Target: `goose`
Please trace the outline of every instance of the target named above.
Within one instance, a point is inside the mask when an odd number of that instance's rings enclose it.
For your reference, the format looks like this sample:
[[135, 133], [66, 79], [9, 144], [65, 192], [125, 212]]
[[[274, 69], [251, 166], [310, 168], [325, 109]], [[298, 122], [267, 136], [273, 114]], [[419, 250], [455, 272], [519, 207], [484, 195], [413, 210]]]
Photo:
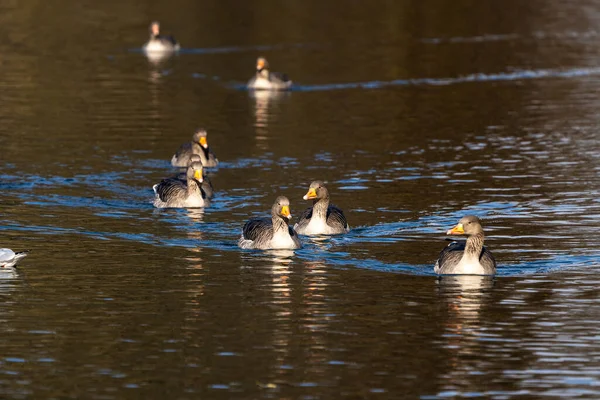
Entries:
[[301, 243], [294, 229], [289, 226], [287, 222], [291, 217], [288, 197], [280, 196], [275, 201], [271, 210], [271, 218], [253, 218], [247, 221], [243, 227], [242, 234], [238, 242], [239, 247], [246, 249], [297, 249], [301, 248]]
[[172, 36], [168, 35], [160, 35], [160, 23], [157, 21], [155, 21], [150, 24], [150, 36], [149, 40], [143, 47], [144, 51], [149, 53], [172, 52], [178, 51], [180, 47], [176, 40]]
[[212, 167], [217, 166], [218, 160], [213, 152], [209, 148], [207, 140], [207, 133], [205, 129], [198, 129], [194, 134], [191, 142], [183, 143], [172, 158], [171, 164], [176, 167], [187, 167], [191, 154], [198, 154], [204, 167]]
[[256, 65], [256, 74], [249, 81], [247, 85], [248, 89], [259, 90], [286, 90], [290, 88], [293, 82], [285, 74], [269, 71], [269, 66], [267, 60], [263, 57], [258, 57]]
[[309, 189], [303, 199], [306, 200], [313, 200], [313, 206], [305, 210], [300, 217], [294, 228], [299, 234], [308, 235], [331, 235], [347, 233], [350, 229], [346, 219], [342, 210], [335, 206], [330, 204], [329, 192], [322, 181], [315, 181], [310, 184]]
[[7, 267], [12, 267], [16, 265], [20, 259], [24, 258], [28, 255], [28, 251], [16, 252], [10, 249], [6, 248], [0, 248], [0, 268]]
[[160, 183], [153, 186], [155, 195], [154, 206], [158, 208], [181, 208], [204, 207], [208, 205], [208, 200], [201, 186], [203, 179], [203, 169], [202, 164], [198, 162], [193, 162], [187, 169], [185, 182], [171, 178], [163, 179]]
[[[209, 178], [205, 174], [203, 168], [203, 180], [201, 184], [201, 187], [205, 194], [207, 198], [211, 199], [214, 194], [214, 189], [212, 184]], [[187, 171], [183, 171], [172, 177], [167, 179], [175, 179], [179, 180], [183, 182], [187, 182]], [[201, 163], [201, 157], [196, 154], [192, 154], [189, 159], [188, 168], [192, 163], [197, 162]]]
[[462, 218], [455, 227], [447, 231], [447, 235], [467, 235], [467, 241], [454, 241], [442, 250], [434, 267], [434, 271], [438, 274], [459, 274], [482, 275], [494, 275], [496, 272], [496, 262], [491, 252], [484, 247], [484, 234], [480, 219], [474, 215], [469, 215]]

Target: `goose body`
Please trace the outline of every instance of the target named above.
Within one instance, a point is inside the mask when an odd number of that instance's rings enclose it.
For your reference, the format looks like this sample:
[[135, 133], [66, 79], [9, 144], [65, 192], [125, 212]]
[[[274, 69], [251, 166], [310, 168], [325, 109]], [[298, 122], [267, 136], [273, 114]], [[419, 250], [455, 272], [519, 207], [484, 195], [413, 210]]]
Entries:
[[274, 72], [270, 72], [268, 68], [268, 63], [266, 59], [260, 56], [257, 60], [256, 71], [255, 75], [250, 79], [247, 85], [248, 89], [257, 90], [286, 90], [291, 88], [292, 82], [287, 76], [286, 74]]
[[191, 164], [188, 168], [186, 174], [186, 181], [182, 181], [176, 178], [171, 178], [163, 179], [160, 183], [153, 186], [155, 195], [154, 206], [158, 208], [185, 208], [204, 207], [209, 204], [208, 200], [201, 187], [203, 179], [202, 174], [202, 164], [197, 162]]
[[475, 216], [467, 216], [462, 218], [456, 226], [447, 232], [448, 235], [468, 235], [467, 241], [453, 241], [442, 250], [434, 267], [434, 272], [440, 274], [493, 275], [496, 273], [496, 262], [491, 252], [483, 246], [484, 240], [484, 233], [479, 219]]
[[177, 41], [172, 36], [168, 35], [160, 35], [160, 26], [159, 22], [151, 22], [150, 29], [150, 36], [149, 40], [143, 47], [144, 51], [148, 53], [165, 53], [178, 51], [180, 47]]
[[28, 255], [28, 251], [18, 252], [14, 252], [13, 250], [6, 248], [0, 248], [0, 268], [5, 267], [12, 267], [16, 265], [18, 261]]
[[204, 167], [214, 167], [218, 165], [218, 160], [213, 152], [209, 148], [207, 140], [207, 133], [205, 129], [200, 129], [195, 132], [192, 138], [192, 142], [183, 143], [172, 158], [171, 164], [176, 167], [185, 167], [189, 164], [192, 154], [198, 154]]
[[309, 235], [331, 235], [347, 233], [350, 229], [344, 214], [340, 208], [330, 204], [329, 193], [322, 181], [314, 181], [311, 184], [307, 193], [303, 198], [306, 200], [313, 200], [313, 206], [305, 210], [300, 217], [294, 228], [298, 234]]
[[246, 249], [296, 249], [301, 248], [301, 243], [295, 231], [287, 224], [287, 220], [291, 218], [289, 207], [289, 201], [285, 196], [281, 196], [276, 199], [271, 210], [271, 218], [253, 218], [247, 221], [242, 230], [242, 234], [238, 242], [239, 247]]

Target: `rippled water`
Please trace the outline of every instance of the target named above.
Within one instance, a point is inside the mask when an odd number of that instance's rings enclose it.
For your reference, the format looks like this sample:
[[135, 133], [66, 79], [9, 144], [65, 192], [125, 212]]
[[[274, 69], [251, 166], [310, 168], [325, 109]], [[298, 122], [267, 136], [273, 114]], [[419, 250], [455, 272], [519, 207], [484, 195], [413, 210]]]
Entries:
[[[382, 2], [377, 7], [345, 2], [195, 2], [179, 0], [166, 4], [77, 1], [60, 10], [48, 2], [8, 2], [0, 6], [3, 38], [0, 42], [0, 148], [0, 247], [32, 250], [19, 269], [0, 270], [0, 395], [7, 398], [424, 398], [600, 398], [599, 194], [598, 75], [600, 2]], [[240, 251], [235, 244], [247, 217], [267, 214], [276, 195], [287, 195], [296, 216], [308, 205], [302, 197], [314, 179], [326, 180], [334, 202], [344, 210], [353, 229], [347, 236], [305, 240], [301, 251]], [[212, 205], [204, 210], [157, 210], [152, 207], [152, 185], [173, 173], [169, 157], [200, 126], [207, 127], [209, 143], [222, 163], [209, 174], [217, 192]], [[499, 263], [498, 277], [435, 277], [432, 264], [445, 244], [444, 232], [468, 213], [483, 218], [487, 243]], [[273, 69], [287, 72], [296, 84], [290, 93], [249, 93], [243, 89], [258, 55], [267, 56]], [[148, 23], [155, 18], [183, 44], [182, 52], [169, 60], [147, 60], [141, 51]]]

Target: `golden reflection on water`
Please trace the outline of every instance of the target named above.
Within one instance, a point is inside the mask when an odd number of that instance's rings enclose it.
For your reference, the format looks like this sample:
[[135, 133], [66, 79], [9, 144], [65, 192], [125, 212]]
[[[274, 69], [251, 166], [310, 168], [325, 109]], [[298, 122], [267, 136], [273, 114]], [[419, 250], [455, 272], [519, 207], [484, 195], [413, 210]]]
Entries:
[[460, 382], [469, 382], [472, 373], [483, 369], [474, 360], [481, 350], [481, 339], [484, 334], [481, 323], [482, 315], [485, 311], [485, 300], [489, 298], [490, 293], [494, 286], [495, 278], [487, 276], [467, 275], [458, 275], [454, 276], [443, 276], [438, 279], [438, 291], [447, 309], [447, 318], [442, 340], [444, 348], [449, 352], [448, 363], [450, 367], [445, 375], [451, 387]]
[[279, 112], [278, 105], [281, 101], [283, 99], [291, 95], [288, 91], [284, 91], [257, 90], [259, 91], [250, 91], [249, 95], [254, 101], [254, 116], [255, 120], [254, 125], [256, 129], [256, 134], [257, 146], [261, 149], [267, 149], [268, 145], [266, 142], [269, 137], [269, 124], [275, 121]]
[[18, 282], [19, 277], [19, 273], [17, 269], [13, 267], [4, 267], [0, 269], [0, 294], [8, 293], [14, 291], [17, 287], [16, 283]]

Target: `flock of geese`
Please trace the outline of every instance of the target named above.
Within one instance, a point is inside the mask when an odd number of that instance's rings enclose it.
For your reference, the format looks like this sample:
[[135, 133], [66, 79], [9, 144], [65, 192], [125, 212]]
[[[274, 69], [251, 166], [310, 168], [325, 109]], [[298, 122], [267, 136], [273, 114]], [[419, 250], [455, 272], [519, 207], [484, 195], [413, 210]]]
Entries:
[[[312, 201], [312, 205], [302, 213], [293, 227], [287, 224], [291, 217], [289, 198], [282, 196], [277, 197], [271, 208], [271, 217], [252, 218], [244, 224], [238, 246], [243, 249], [298, 249], [302, 247], [299, 235], [338, 235], [348, 233], [350, 229], [343, 211], [331, 203], [329, 192], [322, 181], [313, 181], [303, 199]], [[206, 129], [199, 129], [194, 134], [191, 141], [181, 145], [172, 158], [170, 163], [175, 167], [186, 168], [185, 171], [164, 179], [153, 187], [155, 195], [153, 205], [158, 208], [191, 208], [208, 206], [214, 194], [213, 186], [205, 173], [205, 168], [216, 167], [219, 161], [208, 145]], [[453, 229], [447, 231], [447, 235], [467, 235], [466, 240], [452, 242], [442, 250], [434, 266], [434, 272], [441, 275], [450, 274], [495, 275], [496, 269], [496, 262], [490, 251], [484, 247], [484, 232], [479, 218], [475, 216], [464, 216]], [[293, 82], [284, 74], [270, 72], [267, 60], [259, 56], [256, 65], [256, 73], [247, 83], [248, 90], [289, 90]], [[178, 51], [180, 47], [177, 41], [171, 36], [160, 34], [160, 26], [158, 22], [152, 22], [150, 26], [150, 38], [143, 48], [146, 53], [170, 54]], [[9, 249], [0, 249], [0, 267], [12, 267], [28, 252], [16, 253]]]

